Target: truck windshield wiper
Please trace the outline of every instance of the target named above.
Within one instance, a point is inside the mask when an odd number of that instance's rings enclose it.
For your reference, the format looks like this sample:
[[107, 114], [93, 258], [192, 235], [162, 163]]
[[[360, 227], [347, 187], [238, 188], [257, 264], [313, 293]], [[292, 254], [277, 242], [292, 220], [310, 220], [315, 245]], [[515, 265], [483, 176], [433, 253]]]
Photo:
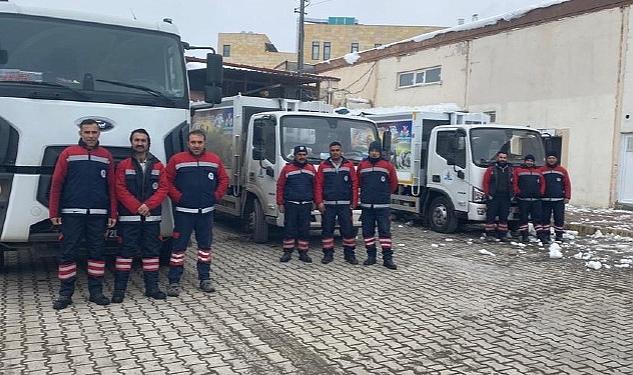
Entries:
[[119, 86], [136, 89], [142, 91], [146, 92], [156, 97], [163, 99], [173, 105], [175, 104], [174, 100], [169, 98], [159, 91], [143, 86], [117, 81], [108, 80], [100, 79], [96, 79], [95, 82], [101, 82]]
[[56, 88], [61, 88], [71, 92], [81, 99], [89, 99], [86, 95], [82, 93], [78, 90], [68, 86], [62, 84], [50, 82], [37, 81], [21, 80], [12, 80], [8, 81], [0, 81], [1, 82], [13, 83], [26, 84], [37, 86], [51, 87]]

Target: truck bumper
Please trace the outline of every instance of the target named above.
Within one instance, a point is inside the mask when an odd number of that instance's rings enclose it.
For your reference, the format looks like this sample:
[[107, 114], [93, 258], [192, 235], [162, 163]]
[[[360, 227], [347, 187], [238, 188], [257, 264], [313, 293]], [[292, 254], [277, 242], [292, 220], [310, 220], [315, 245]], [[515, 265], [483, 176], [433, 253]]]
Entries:
[[[479, 203], [469, 202], [468, 216], [468, 220], [471, 221], [486, 222], [486, 207], [487, 207], [485, 203]], [[513, 204], [510, 208], [510, 212], [507, 220], [518, 220], [518, 210], [517, 206]]]

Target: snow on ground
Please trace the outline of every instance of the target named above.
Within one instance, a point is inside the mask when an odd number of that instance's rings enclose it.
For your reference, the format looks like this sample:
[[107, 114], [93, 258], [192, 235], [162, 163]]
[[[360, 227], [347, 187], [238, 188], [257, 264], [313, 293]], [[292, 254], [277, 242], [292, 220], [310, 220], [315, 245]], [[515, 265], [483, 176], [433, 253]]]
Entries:
[[581, 224], [590, 226], [615, 230], [623, 230], [633, 232], [633, 211], [626, 210], [606, 209], [600, 209], [585, 207], [567, 205], [566, 210], [566, 222], [573, 224]]

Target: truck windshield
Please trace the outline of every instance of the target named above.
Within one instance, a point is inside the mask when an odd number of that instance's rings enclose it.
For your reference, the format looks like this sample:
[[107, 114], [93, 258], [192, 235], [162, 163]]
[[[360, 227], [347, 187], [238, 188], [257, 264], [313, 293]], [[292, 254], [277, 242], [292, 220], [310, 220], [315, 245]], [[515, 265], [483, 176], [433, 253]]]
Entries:
[[508, 153], [508, 162], [518, 165], [522, 163], [525, 155], [532, 154], [535, 158], [535, 165], [544, 165], [544, 148], [541, 137], [539, 132], [534, 130], [515, 129], [505, 128], [478, 128], [471, 130], [470, 135], [473, 162], [478, 166], [485, 167], [495, 161], [495, 156], [498, 151], [504, 151]]
[[7, 55], [7, 59], [0, 59], [0, 96], [5, 96], [97, 102], [188, 108], [188, 92], [186, 83], [184, 61], [180, 41], [177, 35], [162, 32], [51, 18], [6, 14], [0, 14], [0, 56]]
[[377, 138], [377, 131], [375, 125], [370, 121], [344, 118], [294, 115], [286, 115], [281, 118], [281, 148], [283, 156], [288, 161], [292, 160], [293, 150], [296, 145], [305, 145], [308, 149], [308, 159], [315, 162], [329, 158], [329, 144], [334, 141], [340, 142], [346, 158], [356, 161], [360, 161], [367, 156], [369, 144]]

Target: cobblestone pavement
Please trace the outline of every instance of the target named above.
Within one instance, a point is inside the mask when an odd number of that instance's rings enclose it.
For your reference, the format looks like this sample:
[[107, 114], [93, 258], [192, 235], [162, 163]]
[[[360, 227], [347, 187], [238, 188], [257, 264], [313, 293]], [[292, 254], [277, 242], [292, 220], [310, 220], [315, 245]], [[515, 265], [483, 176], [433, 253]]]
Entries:
[[[524, 247], [519, 254], [511, 244], [482, 244], [474, 234], [442, 235], [399, 223], [394, 226], [397, 272], [378, 265], [370, 267], [346, 265], [339, 250], [335, 262], [325, 266], [319, 263], [320, 253], [316, 239], [312, 245], [314, 264], [301, 264], [295, 257], [288, 265], [277, 262], [281, 252], [279, 245], [256, 245], [232, 228], [216, 229], [216, 253], [213, 269], [217, 292], [209, 295], [196, 289], [194, 252], [188, 254], [183, 295], [157, 302], [144, 298], [138, 269], [124, 304], [101, 307], [88, 303], [84, 273], [72, 307], [57, 313], [50, 307], [57, 287], [55, 260], [25, 251], [9, 254], [0, 282], [0, 374], [109, 373], [132, 374], [172, 373], [235, 374], [633, 374], [632, 269], [587, 270], [583, 262], [572, 257], [549, 259], [546, 251], [533, 246]], [[479, 254], [485, 248], [496, 256]], [[109, 291], [113, 276], [107, 275]]]

